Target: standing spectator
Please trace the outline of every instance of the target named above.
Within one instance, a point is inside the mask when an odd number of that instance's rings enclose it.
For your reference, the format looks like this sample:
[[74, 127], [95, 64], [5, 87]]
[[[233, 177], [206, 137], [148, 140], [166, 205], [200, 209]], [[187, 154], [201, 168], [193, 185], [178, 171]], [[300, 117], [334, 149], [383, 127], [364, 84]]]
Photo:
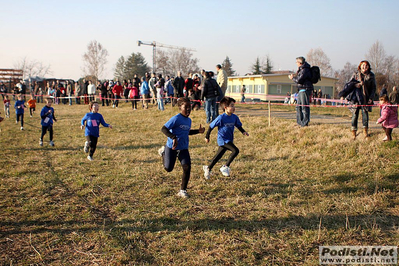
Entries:
[[41, 86], [39, 86], [37, 92], [37, 101], [38, 103], [42, 103], [44, 102], [43, 99], [43, 94], [44, 94], [43, 90]]
[[296, 74], [290, 74], [288, 77], [294, 81], [297, 85], [298, 89], [298, 97], [296, 109], [297, 113], [297, 123], [302, 127], [308, 126], [310, 119], [310, 109], [309, 105], [311, 96], [314, 89], [313, 84], [311, 80], [311, 76], [310, 65], [306, 62], [304, 57], [297, 57], [296, 62], [298, 69]]
[[128, 102], [128, 98], [131, 86], [132, 86], [130, 78], [128, 81], [124, 80], [123, 81], [123, 95], [125, 99], [126, 104]]
[[66, 82], [66, 93], [69, 101], [69, 105], [72, 105], [72, 95], [73, 93], [72, 89], [72, 85], [70, 81], [68, 79]]
[[123, 92], [123, 88], [120, 83], [121, 82], [117, 81], [112, 90], [112, 91], [114, 95], [114, 99], [115, 99], [114, 101], [113, 108], [118, 108], [119, 103], [119, 99], [121, 99], [121, 96]]
[[155, 88], [156, 86], [157, 96], [157, 100], [158, 110], [164, 111], [164, 102], [163, 104], [164, 88], [165, 80], [163, 79], [161, 74], [159, 74], [157, 84], [156, 82]]
[[89, 104], [88, 93], [88, 88], [89, 82], [87, 82], [85, 78], [82, 80], [81, 87], [81, 95], [83, 96], [84, 104]]
[[66, 89], [62, 83], [58, 84], [61, 86], [59, 86], [60, 92], [60, 97], [62, 97], [62, 100], [61, 100], [64, 105], [65, 103], [66, 105], [67, 101], [66, 95], [67, 97]]
[[133, 85], [136, 81], [136, 87], [139, 88], [141, 84], [141, 82], [137, 75], [138, 74], [135, 74], [133, 80]]
[[0, 92], [2, 96], [3, 99], [3, 101], [7, 92], [7, 89], [3, 82], [0, 82]]
[[80, 84], [77, 82], [75, 82], [75, 89], [74, 87], [75, 91], [74, 89], [75, 102], [76, 104], [80, 104], [80, 100], [81, 88]]
[[189, 75], [185, 81], [185, 89], [184, 96], [188, 96], [190, 90], [191, 91], [192, 91], [194, 86], [194, 82], [192, 78], [191, 79], [192, 75], [190, 72]]
[[321, 99], [323, 96], [322, 91], [320, 88], [317, 94], [317, 98], [319, 98], [318, 101], [318, 105], [321, 105]]
[[[227, 89], [228, 77], [226, 72], [219, 63], [217, 66], [216, 64], [217, 76], [217, 83], [221, 89], [222, 93], [223, 94], [219, 95], [218, 100], [219, 101], [224, 97]], [[217, 103], [216, 108], [216, 114], [218, 117], [219, 113], [219, 103]]]
[[389, 96], [388, 95], [388, 93], [386, 88], [386, 84], [383, 84], [382, 88], [380, 92], [380, 95], [379, 96], [381, 97], [385, 95]]
[[396, 87], [395, 85], [392, 89], [392, 93], [389, 95], [389, 99], [392, 104], [398, 105], [399, 103], [399, 95]]
[[98, 81], [97, 88], [97, 89], [100, 93], [100, 98], [102, 102], [102, 106], [104, 106], [106, 103], [106, 106], [109, 106], [109, 103], [107, 93], [107, 84], [106, 82], [102, 83], [100, 82], [102, 81]]
[[156, 92], [156, 86], [155, 86], [157, 82], [156, 75], [155, 73], [152, 73], [151, 79], [148, 82], [148, 83], [150, 90], [151, 95], [152, 93], [152, 98], [153, 104], [157, 102], [156, 99], [157, 90]]
[[134, 81], [133, 84], [133, 86], [130, 91], [129, 98], [131, 99], [132, 103], [132, 108], [133, 110], [137, 110], [137, 103], [139, 100], [139, 88], [136, 81]]
[[11, 117], [10, 116], [10, 101], [8, 95], [5, 95], [5, 97], [3, 101], [4, 105], [4, 109], [6, 117], [7, 118]]
[[243, 85], [241, 91], [241, 103], [244, 103], [245, 101], [245, 97], [246, 89], [245, 85]]
[[90, 80], [89, 79], [89, 84], [87, 88], [88, 96], [89, 96], [89, 100], [90, 102], [94, 101], [95, 96], [96, 88], [92, 81]]
[[148, 100], [150, 97], [149, 92], [150, 94], [150, 90], [147, 82], [145, 77], [142, 77], [141, 87], [140, 88], [140, 92], [142, 96], [142, 104], [143, 108], [148, 109]]
[[[168, 99], [165, 101], [168, 103], [172, 103], [174, 95], [174, 88], [173, 86], [172, 81], [169, 75], [167, 75], [166, 78], [165, 84], [165, 88], [167, 95]], [[174, 106], [173, 104], [172, 106]]]
[[205, 78], [206, 78], [204, 85], [204, 87], [201, 92], [201, 99], [202, 101], [206, 100], [205, 101], [206, 123], [210, 123], [217, 117], [216, 112], [216, 100], [217, 98], [220, 94], [220, 88], [216, 81], [212, 78], [211, 79], [211, 74], [210, 72], [206, 72]]
[[178, 70], [177, 77], [175, 77], [173, 84], [176, 90], [175, 97], [178, 98], [184, 97], [184, 93], [183, 92], [185, 85], [185, 81], [180, 70], [179, 72]]

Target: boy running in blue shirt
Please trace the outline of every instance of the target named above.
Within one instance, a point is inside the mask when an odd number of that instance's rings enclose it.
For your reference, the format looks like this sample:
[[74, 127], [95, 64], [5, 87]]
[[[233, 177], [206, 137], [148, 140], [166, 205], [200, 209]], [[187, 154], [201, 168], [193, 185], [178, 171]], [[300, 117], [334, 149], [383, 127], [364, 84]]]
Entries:
[[89, 154], [87, 157], [88, 160], [92, 161], [94, 152], [95, 152], [99, 136], [99, 126], [101, 123], [104, 127], [108, 127], [112, 129], [111, 125], [106, 123], [102, 115], [98, 112], [99, 108], [99, 104], [96, 102], [90, 102], [89, 107], [91, 112], [86, 114], [81, 121], [81, 129], [85, 129], [85, 133], [86, 141], [84, 147], [84, 152]]
[[41, 118], [42, 131], [39, 143], [40, 146], [43, 146], [43, 138], [47, 131], [49, 131], [50, 141], [50, 146], [54, 146], [53, 137], [53, 121], [57, 121], [54, 114], [54, 109], [55, 108], [51, 107], [53, 101], [50, 97], [46, 99], [46, 104], [42, 109], [40, 114]]
[[191, 112], [191, 104], [189, 98], [179, 98], [177, 103], [180, 113], [172, 117], [162, 128], [162, 132], [168, 137], [167, 140], [166, 146], [162, 146], [158, 151], [159, 155], [162, 156], [164, 168], [167, 172], [171, 172], [174, 168], [177, 157], [178, 158], [183, 169], [181, 188], [180, 192], [177, 194], [179, 197], [186, 198], [188, 197], [187, 190], [187, 186], [189, 181], [191, 169], [191, 158], [188, 150], [189, 144], [189, 135], [192, 135], [205, 132], [205, 128], [200, 125], [198, 130], [191, 130], [191, 120], [189, 116]]
[[25, 103], [22, 99], [22, 96], [20, 95], [17, 96], [17, 101], [16, 101], [14, 106], [16, 110], [16, 122], [17, 124], [20, 120], [21, 126], [20, 130], [24, 130], [23, 126], [24, 122], [23, 120], [24, 118], [24, 113]]
[[214, 166], [222, 157], [227, 150], [232, 152], [227, 161], [225, 165], [220, 168], [221, 173], [225, 176], [230, 176], [230, 167], [229, 167], [231, 163], [239, 153], [239, 149], [235, 146], [233, 142], [234, 136], [234, 130], [236, 126], [239, 129], [243, 135], [248, 136], [250, 135], [242, 128], [242, 124], [238, 116], [234, 114], [235, 110], [235, 100], [229, 97], [225, 97], [220, 101], [220, 105], [223, 109], [224, 113], [220, 115], [213, 121], [212, 121], [206, 134], [205, 141], [209, 144], [210, 135], [213, 129], [217, 126], [218, 128], [218, 132], [217, 141], [219, 148], [216, 154], [208, 166], [203, 166], [204, 176], [206, 179], [210, 179], [211, 171]]

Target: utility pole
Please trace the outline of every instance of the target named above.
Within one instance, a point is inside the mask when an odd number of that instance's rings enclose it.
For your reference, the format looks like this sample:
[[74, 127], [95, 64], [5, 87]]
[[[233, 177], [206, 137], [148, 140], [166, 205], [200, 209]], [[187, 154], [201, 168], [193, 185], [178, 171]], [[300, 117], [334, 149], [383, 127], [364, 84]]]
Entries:
[[181, 49], [183, 48], [189, 51], [197, 51], [194, 49], [183, 47], [175, 46], [163, 44], [155, 41], [151, 42], [144, 42], [139, 40], [137, 41], [138, 45], [138, 46], [145, 45], [152, 46], [153, 48], [153, 72], [156, 72], [156, 49], [157, 45], [159, 47], [171, 49]]

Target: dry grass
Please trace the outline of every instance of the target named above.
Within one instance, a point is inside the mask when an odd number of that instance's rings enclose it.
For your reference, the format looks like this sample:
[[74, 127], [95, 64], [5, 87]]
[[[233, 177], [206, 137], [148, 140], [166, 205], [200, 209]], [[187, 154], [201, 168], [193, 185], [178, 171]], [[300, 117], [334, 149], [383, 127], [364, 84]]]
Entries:
[[[241, 152], [232, 165], [232, 176], [226, 179], [216, 171], [222, 162], [214, 168], [215, 174], [208, 182], [203, 179], [201, 166], [209, 161], [216, 151], [216, 130], [212, 134], [210, 144], [206, 144], [202, 135], [190, 136], [190, 151], [193, 165], [189, 188], [190, 198], [186, 200], [175, 197], [180, 185], [181, 169], [177, 163], [174, 172], [168, 173], [163, 170], [157, 150], [167, 140], [160, 130], [163, 124], [178, 111], [168, 106], [164, 113], [153, 109], [132, 111], [127, 103], [118, 109], [101, 107], [100, 112], [115, 129], [101, 128], [98, 148], [94, 156], [95, 161], [89, 162], [83, 152], [84, 134], [78, 126], [88, 106], [54, 106], [59, 120], [54, 126], [56, 147], [39, 147], [40, 121], [37, 113], [33, 119], [26, 116], [25, 131], [20, 131], [13, 117], [1, 123], [0, 186], [1, 221], [0, 260], [2, 265], [205, 265], [318, 265], [318, 245], [396, 245], [399, 239], [398, 179], [399, 173], [397, 141], [381, 143], [382, 131], [373, 131], [369, 141], [364, 141], [362, 134], [357, 141], [350, 141], [349, 126], [313, 125], [306, 128], [296, 127], [295, 121], [272, 119], [272, 127], [267, 127], [267, 116], [240, 116], [245, 129], [250, 133], [250, 137], [243, 137], [237, 130], [235, 142]], [[206, 123], [203, 111], [192, 112], [193, 128]], [[238, 105], [238, 109], [262, 110], [264, 106]], [[326, 112], [325, 108], [313, 108], [311, 113]], [[293, 107], [272, 107], [288, 110], [292, 111]]]

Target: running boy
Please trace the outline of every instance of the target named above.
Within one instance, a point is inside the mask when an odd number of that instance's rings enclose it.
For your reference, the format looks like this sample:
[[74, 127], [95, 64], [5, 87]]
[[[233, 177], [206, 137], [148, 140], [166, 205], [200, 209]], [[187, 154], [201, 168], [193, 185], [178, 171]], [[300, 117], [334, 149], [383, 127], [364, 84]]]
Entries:
[[36, 98], [35, 100], [33, 95], [34, 94], [32, 94], [30, 99], [29, 99], [27, 103], [28, 103], [30, 113], [30, 117], [32, 117], [34, 112], [35, 112], [36, 104]]
[[164, 167], [167, 172], [171, 172], [174, 168], [177, 157], [181, 164], [183, 171], [181, 189], [177, 195], [178, 196], [184, 198], [188, 198], [187, 187], [189, 181], [191, 169], [191, 158], [188, 150], [189, 142], [189, 135], [192, 135], [205, 132], [205, 128], [200, 125], [198, 130], [191, 130], [191, 120], [189, 116], [191, 112], [191, 105], [188, 98], [179, 98], [177, 102], [180, 113], [174, 116], [163, 126], [161, 131], [168, 137], [166, 145], [161, 147], [158, 152], [162, 158]]
[[16, 110], [16, 122], [17, 124], [20, 120], [21, 126], [20, 130], [24, 130], [23, 126], [24, 120], [23, 122], [24, 114], [25, 103], [22, 99], [22, 95], [18, 95], [17, 97], [17, 101], [16, 101], [14, 106]]
[[54, 146], [53, 137], [53, 121], [57, 121], [54, 114], [54, 108], [50, 106], [52, 105], [53, 101], [51, 98], [46, 98], [46, 104], [42, 109], [40, 114], [41, 118], [42, 131], [39, 143], [40, 146], [43, 146], [43, 138], [47, 131], [49, 131], [50, 141], [50, 146]]
[[219, 102], [224, 111], [224, 113], [220, 115], [213, 121], [212, 121], [206, 134], [205, 141], [209, 144], [210, 135], [213, 129], [217, 126], [218, 130], [217, 142], [219, 146], [219, 148], [216, 154], [208, 166], [203, 166], [204, 176], [206, 179], [210, 179], [211, 171], [214, 166], [222, 157], [227, 150], [232, 152], [227, 161], [225, 165], [220, 168], [221, 173], [225, 176], [230, 176], [230, 165], [235, 158], [239, 153], [239, 149], [234, 145], [233, 141], [234, 135], [234, 130], [236, 126], [239, 129], [243, 135], [248, 136], [250, 135], [242, 128], [242, 124], [238, 116], [234, 114], [235, 110], [235, 100], [229, 97], [225, 97]]
[[106, 123], [102, 115], [98, 113], [99, 107], [99, 103], [95, 102], [90, 102], [89, 107], [90, 113], [86, 113], [86, 114], [81, 121], [81, 129], [84, 129], [86, 125], [85, 133], [86, 141], [84, 147], [84, 152], [89, 154], [87, 157], [88, 160], [92, 161], [94, 152], [95, 152], [99, 136], [99, 126], [101, 123], [104, 127], [108, 127], [112, 129], [111, 125]]

